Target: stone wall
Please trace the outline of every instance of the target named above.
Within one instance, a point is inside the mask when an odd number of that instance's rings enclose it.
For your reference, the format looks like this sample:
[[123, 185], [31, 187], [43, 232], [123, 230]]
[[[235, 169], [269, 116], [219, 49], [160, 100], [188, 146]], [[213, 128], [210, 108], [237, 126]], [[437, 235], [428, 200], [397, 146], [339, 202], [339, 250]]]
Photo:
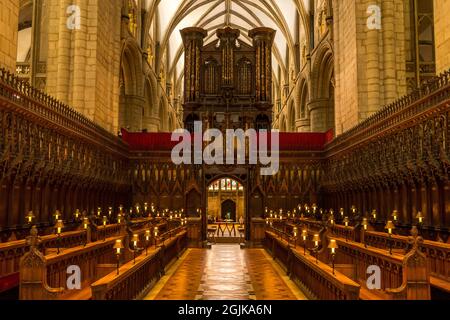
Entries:
[[0, 67], [5, 68], [13, 72], [15, 71], [17, 54], [17, 43], [19, 6], [19, 0], [0, 0]]
[[49, 26], [49, 50], [47, 74], [47, 92], [73, 107], [111, 132], [117, 131], [118, 127], [119, 83], [121, 10], [114, 0], [91, 0], [78, 2], [81, 13], [80, 28], [71, 30], [67, 26], [67, 16], [66, 11], [71, 2], [67, 0], [51, 0]]
[[[406, 93], [406, 63], [405, 20], [405, 2], [401, 0], [385, 0], [381, 1], [363, 0], [344, 0], [335, 2], [334, 14], [335, 28], [334, 36], [336, 79], [336, 128], [337, 134], [341, 134], [378, 111], [383, 107]], [[380, 28], [368, 28], [368, 22], [369, 16], [368, 9], [370, 5], [377, 5], [381, 10]]]
[[435, 22], [435, 30], [436, 52], [436, 56], [437, 72], [438, 74], [449, 69], [450, 69], [450, 1], [446, 0], [434, 0]]

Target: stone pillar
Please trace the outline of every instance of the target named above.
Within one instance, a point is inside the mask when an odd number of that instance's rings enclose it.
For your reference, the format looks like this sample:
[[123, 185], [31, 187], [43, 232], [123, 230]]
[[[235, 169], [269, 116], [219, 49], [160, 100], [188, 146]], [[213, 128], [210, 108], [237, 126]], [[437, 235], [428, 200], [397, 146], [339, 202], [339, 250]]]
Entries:
[[140, 96], [129, 95], [125, 95], [124, 101], [125, 105], [125, 122], [128, 126], [126, 129], [132, 132], [138, 132], [142, 131], [143, 127], [143, 119], [142, 115], [145, 102], [144, 98]]
[[311, 132], [311, 120], [308, 118], [304, 118], [306, 119], [301, 119], [296, 121], [297, 131], [302, 133], [307, 132]]
[[316, 99], [309, 102], [308, 107], [310, 111], [310, 125], [311, 123], [310, 132], [324, 132], [329, 129], [327, 126], [328, 122], [327, 120], [329, 104], [329, 99]]
[[15, 72], [17, 56], [17, 49], [18, 27], [19, 5], [19, 1], [15, 0], [0, 0], [1, 13], [0, 16], [0, 67], [5, 68], [11, 72]]
[[436, 66], [438, 74], [449, 70], [450, 66], [450, 36], [448, 30], [450, 30], [450, 1], [446, 0], [434, 0], [435, 39], [436, 55]]
[[256, 103], [265, 103], [270, 104], [272, 100], [272, 49], [276, 31], [272, 29], [263, 27], [254, 29], [249, 32], [249, 37], [253, 39], [253, 45], [256, 49]]

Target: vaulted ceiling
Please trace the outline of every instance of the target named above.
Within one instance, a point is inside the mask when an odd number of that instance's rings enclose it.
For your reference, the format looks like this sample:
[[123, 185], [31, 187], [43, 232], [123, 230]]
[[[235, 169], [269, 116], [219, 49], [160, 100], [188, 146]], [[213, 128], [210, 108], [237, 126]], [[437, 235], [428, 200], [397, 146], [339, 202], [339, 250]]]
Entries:
[[293, 59], [294, 46], [299, 44], [301, 38], [307, 38], [309, 34], [309, 0], [147, 0], [145, 6], [150, 15], [149, 32], [150, 37], [154, 43], [160, 43], [161, 53], [165, 58], [165, 66], [169, 74], [181, 79], [184, 68], [184, 55], [180, 30], [187, 27], [196, 26], [208, 30], [208, 36], [205, 41], [207, 43], [215, 40], [215, 30], [226, 26], [230, 26], [241, 30], [241, 40], [251, 43], [246, 33], [251, 29], [262, 26], [269, 27], [277, 30], [273, 53], [273, 68], [275, 73], [279, 70], [283, 73], [288, 73]]

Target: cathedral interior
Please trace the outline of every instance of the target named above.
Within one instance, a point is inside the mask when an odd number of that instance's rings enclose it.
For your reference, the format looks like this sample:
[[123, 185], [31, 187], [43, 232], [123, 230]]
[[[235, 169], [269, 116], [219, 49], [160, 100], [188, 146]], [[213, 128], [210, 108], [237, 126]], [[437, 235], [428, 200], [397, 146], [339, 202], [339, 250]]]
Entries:
[[215, 0], [0, 0], [0, 300], [450, 300], [450, 87], [450, 0]]

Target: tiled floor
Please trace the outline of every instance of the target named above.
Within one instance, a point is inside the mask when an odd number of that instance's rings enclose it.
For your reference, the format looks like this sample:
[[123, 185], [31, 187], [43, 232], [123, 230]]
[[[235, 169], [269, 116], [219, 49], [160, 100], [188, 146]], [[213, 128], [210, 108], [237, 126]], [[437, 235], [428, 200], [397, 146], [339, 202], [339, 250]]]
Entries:
[[168, 271], [166, 275], [149, 294], [146, 299], [151, 300], [284, 300], [305, 300], [304, 294], [289, 279], [281, 269], [263, 249], [251, 249], [241, 250], [239, 245], [214, 245], [211, 250], [191, 249]]

